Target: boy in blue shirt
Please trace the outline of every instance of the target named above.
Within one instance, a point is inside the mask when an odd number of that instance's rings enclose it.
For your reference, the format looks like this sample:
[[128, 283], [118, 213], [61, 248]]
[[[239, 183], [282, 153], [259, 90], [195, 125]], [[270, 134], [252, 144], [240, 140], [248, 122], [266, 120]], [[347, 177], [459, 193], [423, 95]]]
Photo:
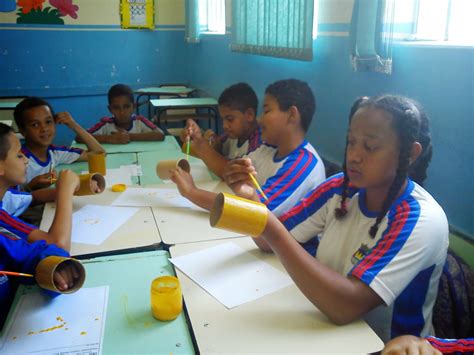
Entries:
[[[97, 124], [87, 130], [101, 143], [118, 144], [125, 144], [131, 141], [162, 141], [165, 137], [163, 132], [154, 124], [143, 116], [134, 114], [135, 106], [133, 92], [129, 86], [122, 84], [116, 84], [109, 89], [108, 96], [108, 108], [113, 117], [103, 117]], [[75, 141], [82, 142], [82, 137], [78, 136]]]
[[[77, 161], [86, 161], [88, 152], [93, 152], [97, 153], [105, 151], [95, 138], [79, 125], [68, 112], [61, 112], [55, 115], [50, 104], [41, 98], [33, 97], [28, 97], [21, 101], [16, 107], [14, 111], [14, 118], [20, 132], [25, 137], [25, 142], [22, 148], [22, 153], [29, 159], [29, 163], [26, 174], [26, 180], [23, 186], [26, 190], [34, 190], [51, 186], [54, 181], [54, 168], [60, 164], [68, 164]], [[89, 151], [76, 148], [54, 146], [52, 142], [55, 136], [56, 124], [61, 124], [65, 125], [76, 133], [87, 146]]]
[[[67, 256], [70, 244], [72, 205], [72, 196], [79, 186], [78, 176], [70, 171], [62, 171], [57, 184], [57, 206], [55, 218], [48, 232], [42, 231], [33, 226], [28, 224], [9, 214], [4, 210], [0, 208], [0, 270], [14, 271], [32, 274], [39, 263], [50, 255]], [[28, 159], [22, 154], [20, 142], [9, 126], [0, 122], [0, 202], [11, 185], [22, 184], [25, 180]], [[73, 286], [79, 275], [78, 271], [71, 263], [65, 263], [63, 267], [58, 268], [53, 276], [59, 290], [64, 291]], [[0, 323], [6, 315], [11, 297], [10, 277], [0, 274]]]

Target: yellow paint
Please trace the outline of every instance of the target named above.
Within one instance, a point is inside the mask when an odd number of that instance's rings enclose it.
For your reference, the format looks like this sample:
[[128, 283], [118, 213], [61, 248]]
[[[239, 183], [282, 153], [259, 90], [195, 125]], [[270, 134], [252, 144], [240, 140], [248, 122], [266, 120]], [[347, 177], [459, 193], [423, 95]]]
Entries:
[[157, 319], [163, 321], [167, 321], [172, 320], [178, 317], [182, 310], [182, 294], [179, 282], [177, 278], [172, 276], [164, 276], [156, 278], [152, 281], [150, 293], [151, 297], [151, 308], [153, 316]]
[[81, 336], [85, 335], [88, 333], [84, 331], [80, 333]]
[[28, 332], [28, 335], [32, 335], [37, 334], [50, 332], [55, 330], [60, 329], [64, 327], [64, 324], [60, 324], [62, 325], [55, 326], [48, 328], [44, 329], [34, 332], [32, 331]]
[[111, 187], [112, 192], [122, 192], [126, 190], [127, 186], [124, 184], [118, 183], [120, 184], [116, 184], [112, 185], [112, 189]]

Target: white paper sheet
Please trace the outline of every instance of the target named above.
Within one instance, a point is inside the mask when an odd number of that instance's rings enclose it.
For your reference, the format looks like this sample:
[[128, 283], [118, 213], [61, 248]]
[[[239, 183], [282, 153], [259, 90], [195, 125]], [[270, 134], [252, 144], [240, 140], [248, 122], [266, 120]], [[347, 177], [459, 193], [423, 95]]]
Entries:
[[173, 264], [226, 307], [231, 308], [254, 300], [293, 284], [290, 277], [252, 255], [233, 243], [229, 242], [210, 248], [186, 255], [169, 259]]
[[112, 206], [130, 206], [153, 207], [182, 207], [189, 208], [193, 206], [191, 202], [180, 195], [176, 188], [169, 189], [145, 188], [135, 188], [131, 187], [122, 193], [113, 201]]
[[116, 230], [139, 210], [138, 208], [128, 207], [118, 207], [95, 205], [86, 205], [72, 214], [72, 241], [78, 243], [97, 245], [101, 244]]
[[25, 354], [29, 353], [42, 354], [101, 354], [105, 325], [109, 286], [100, 287], [84, 288], [72, 294], [61, 295], [53, 299], [41, 293], [26, 294], [20, 298], [9, 325], [6, 329], [2, 341], [1, 354]]
[[120, 166], [120, 169], [124, 171], [128, 171], [131, 176], [142, 176], [143, 174], [141, 165], [133, 164], [129, 164], [131, 165], [124, 165]]

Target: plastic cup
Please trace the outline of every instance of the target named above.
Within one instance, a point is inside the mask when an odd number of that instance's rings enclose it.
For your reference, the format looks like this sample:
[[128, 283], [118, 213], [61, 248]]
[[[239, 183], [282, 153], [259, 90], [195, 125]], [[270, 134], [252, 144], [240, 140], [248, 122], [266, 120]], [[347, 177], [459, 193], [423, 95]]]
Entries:
[[178, 317], [182, 310], [182, 293], [179, 281], [176, 277], [170, 276], [163, 276], [152, 280], [150, 294], [151, 292], [151, 307], [152, 315], [157, 319], [161, 321], [168, 321], [173, 320]]

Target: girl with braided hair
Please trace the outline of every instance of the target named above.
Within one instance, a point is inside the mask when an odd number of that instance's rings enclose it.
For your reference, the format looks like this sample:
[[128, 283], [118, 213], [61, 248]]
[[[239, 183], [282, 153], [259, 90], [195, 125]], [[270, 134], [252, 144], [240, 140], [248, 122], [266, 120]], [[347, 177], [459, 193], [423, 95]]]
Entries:
[[[448, 223], [443, 210], [429, 193], [420, 186], [426, 175], [426, 169], [431, 158], [431, 145], [428, 119], [418, 104], [409, 99], [397, 96], [385, 95], [380, 97], [358, 99], [351, 110], [343, 172], [328, 179], [309, 194], [288, 212], [278, 219], [271, 214], [262, 237], [278, 256], [294, 281], [307, 298], [335, 323], [344, 324], [363, 317], [385, 342], [401, 334], [424, 336], [432, 333], [431, 318], [439, 281], [448, 246]], [[320, 234], [321, 240], [315, 258], [305, 252], [298, 242], [303, 243]]]

